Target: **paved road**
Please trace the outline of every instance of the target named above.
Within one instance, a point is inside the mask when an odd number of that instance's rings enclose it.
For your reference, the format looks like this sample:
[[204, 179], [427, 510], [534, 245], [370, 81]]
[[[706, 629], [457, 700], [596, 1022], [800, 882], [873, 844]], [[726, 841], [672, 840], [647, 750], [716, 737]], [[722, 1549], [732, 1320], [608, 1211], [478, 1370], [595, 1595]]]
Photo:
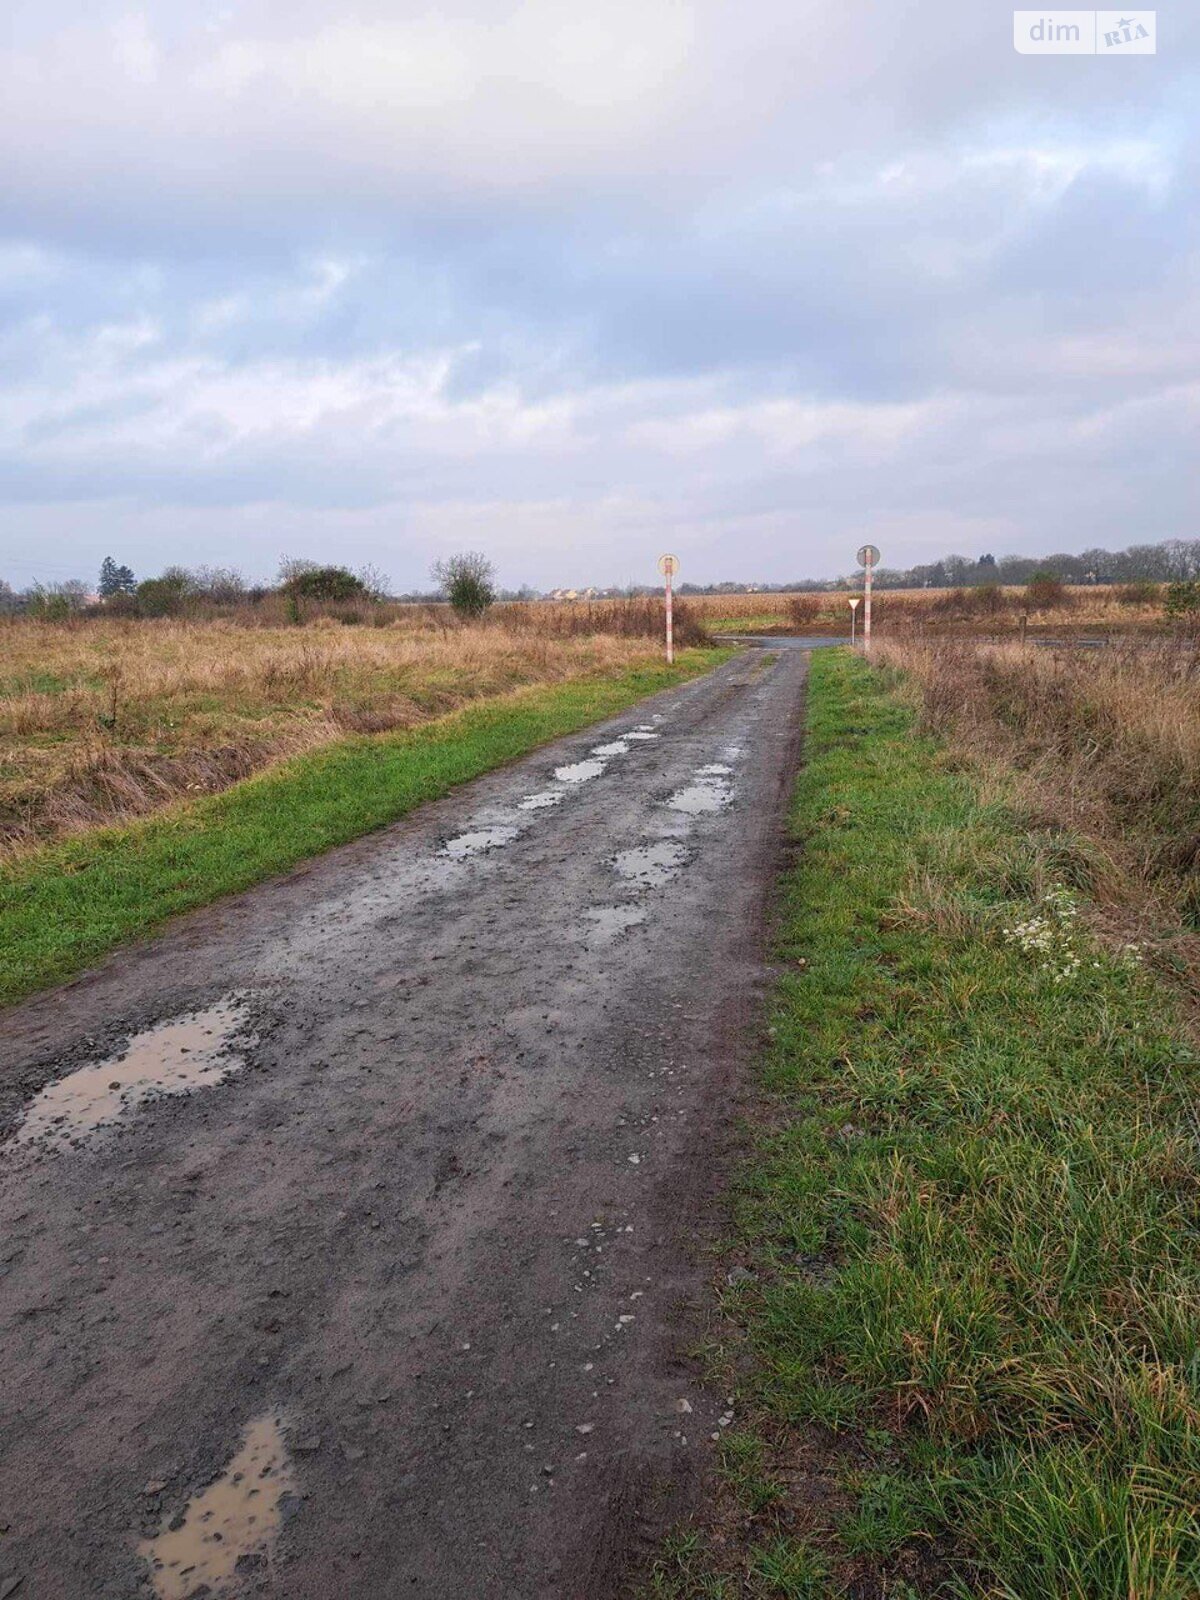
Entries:
[[688, 1501], [719, 1426], [723, 1397], [705, 1394], [681, 1352], [709, 1269], [692, 1240], [717, 1177], [761, 994], [764, 908], [796, 753], [806, 653], [769, 647], [484, 779], [281, 880], [179, 921], [163, 936], [4, 1016], [0, 1084], [0, 1587], [22, 1576], [16, 1600], [263, 1593], [298, 1600], [393, 1597], [591, 1600], [618, 1593], [639, 1547]]

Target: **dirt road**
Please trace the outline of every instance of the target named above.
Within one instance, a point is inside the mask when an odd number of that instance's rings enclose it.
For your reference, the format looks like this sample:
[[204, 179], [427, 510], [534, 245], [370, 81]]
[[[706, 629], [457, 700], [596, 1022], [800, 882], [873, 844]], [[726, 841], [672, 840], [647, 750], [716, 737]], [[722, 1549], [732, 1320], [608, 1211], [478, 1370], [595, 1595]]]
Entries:
[[787, 649], [753, 654], [489, 777], [284, 879], [182, 920], [154, 941], [0, 1018], [0, 1590], [18, 1599], [266, 1594], [297, 1600], [394, 1597], [595, 1600], [620, 1593], [638, 1549], [687, 1501], [719, 1430], [724, 1397], [704, 1393], [682, 1350], [708, 1268], [693, 1242], [720, 1167], [763, 986], [763, 913], [797, 748], [805, 654]]

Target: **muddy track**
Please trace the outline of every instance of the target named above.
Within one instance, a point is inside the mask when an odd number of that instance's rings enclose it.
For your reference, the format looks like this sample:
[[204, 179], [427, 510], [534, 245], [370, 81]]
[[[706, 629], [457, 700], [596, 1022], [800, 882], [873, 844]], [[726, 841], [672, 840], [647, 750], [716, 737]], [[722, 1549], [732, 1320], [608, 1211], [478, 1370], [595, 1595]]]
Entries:
[[786, 649], [756, 653], [475, 783], [278, 881], [178, 921], [157, 939], [0, 1018], [0, 1587], [16, 1599], [267, 1594], [298, 1600], [489, 1597], [597, 1600], [622, 1593], [639, 1554], [696, 1492], [724, 1401], [702, 1389], [684, 1351], [707, 1271], [697, 1240], [721, 1170], [762, 995], [764, 910], [798, 746], [805, 654]]

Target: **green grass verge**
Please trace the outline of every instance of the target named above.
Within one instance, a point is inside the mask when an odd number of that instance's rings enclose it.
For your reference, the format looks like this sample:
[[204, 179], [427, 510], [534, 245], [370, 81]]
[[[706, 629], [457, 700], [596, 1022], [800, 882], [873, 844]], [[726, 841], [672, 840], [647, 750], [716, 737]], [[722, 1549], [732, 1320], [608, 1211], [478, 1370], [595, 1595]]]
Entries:
[[114, 947], [151, 930], [170, 917], [261, 881], [321, 852], [384, 824], [457, 785], [527, 753], [537, 746], [619, 712], [637, 700], [710, 669], [730, 657], [731, 651], [681, 651], [674, 669], [651, 667], [612, 676], [526, 689], [477, 704], [406, 733], [352, 738], [271, 769], [216, 795], [179, 805], [135, 825], [97, 830], [42, 850], [0, 873], [0, 1003], [8, 1003], [79, 971]]
[[[730, 1341], [713, 1355], [725, 1383], [739, 1369], [744, 1432], [724, 1442], [725, 1500], [716, 1536], [675, 1543], [658, 1566], [650, 1592], [661, 1595], [983, 1595], [1017, 1600], [1194, 1600], [1200, 1593], [1200, 1061], [1174, 1019], [1172, 1000], [1130, 956], [1104, 952], [1085, 931], [1089, 857], [1068, 835], [1033, 832], [1000, 803], [986, 804], [945, 751], [918, 735], [897, 685], [842, 651], [813, 658], [807, 755], [792, 814], [798, 861], [785, 878], [779, 955], [785, 966], [765, 1068], [770, 1126], [737, 1191], [737, 1257], [755, 1273], [729, 1294]], [[1022, 941], [1005, 933], [1038, 917]]]

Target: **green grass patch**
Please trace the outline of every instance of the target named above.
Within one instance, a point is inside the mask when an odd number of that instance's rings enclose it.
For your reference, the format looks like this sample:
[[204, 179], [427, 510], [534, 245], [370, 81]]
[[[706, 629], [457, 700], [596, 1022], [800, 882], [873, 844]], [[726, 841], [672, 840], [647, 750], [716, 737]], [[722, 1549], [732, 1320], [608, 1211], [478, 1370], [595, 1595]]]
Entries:
[[659, 667], [514, 691], [404, 733], [351, 738], [276, 767], [213, 796], [182, 804], [128, 827], [99, 829], [41, 850], [0, 871], [0, 1003], [8, 1003], [77, 972], [113, 948], [162, 924], [165, 919], [261, 881], [321, 852], [389, 822], [455, 786], [727, 660], [731, 651], [682, 651], [674, 669]]
[[[1200, 1591], [1200, 1063], [1165, 993], [1128, 953], [1104, 951], [1086, 930], [1087, 854], [1064, 833], [1038, 834], [1001, 804], [986, 804], [946, 752], [919, 735], [893, 682], [842, 651], [813, 658], [806, 761], [791, 818], [799, 854], [784, 883], [779, 953], [784, 969], [764, 1075], [776, 1109], [737, 1192], [738, 1256], [758, 1274], [726, 1307], [741, 1330], [724, 1356], [744, 1373], [740, 1404], [763, 1440], [726, 1471], [744, 1526], [666, 1594], [699, 1595], [738, 1550], [740, 1594], [770, 1580], [769, 1593], [979, 1595], [1015, 1600], [1194, 1600]], [[763, 1498], [761, 1483], [800, 1484], [783, 1504]]]

